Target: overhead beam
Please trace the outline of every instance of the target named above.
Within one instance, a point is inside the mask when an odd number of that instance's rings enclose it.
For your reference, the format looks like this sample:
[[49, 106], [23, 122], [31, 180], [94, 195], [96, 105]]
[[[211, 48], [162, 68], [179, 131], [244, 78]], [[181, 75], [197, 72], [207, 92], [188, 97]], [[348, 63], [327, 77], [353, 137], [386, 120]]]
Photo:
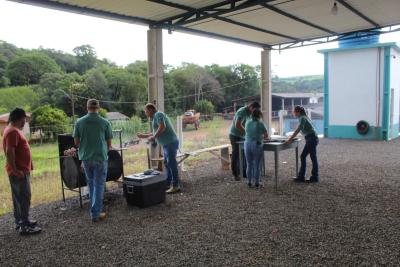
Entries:
[[[157, 22], [159, 24], [166, 23], [180, 19], [188, 15], [193, 15], [191, 16], [198, 15], [196, 18], [187, 20], [183, 23], [183, 21], [180, 25], [196, 22], [209, 18], [212, 18], [212, 16], [218, 16], [235, 11], [236, 11], [251, 7], [256, 6], [262, 3], [276, 1], [274, 0], [254, 0], [250, 1], [236, 0], [227, 0], [211, 5], [196, 9], [192, 11], [185, 12], [178, 15], [172, 16], [161, 20]], [[208, 14], [205, 15], [199, 15], [203, 13], [204, 11]], [[160, 1], [162, 0], [151, 0], [154, 2]], [[242, 4], [236, 4], [240, 2]], [[217, 8], [220, 11], [216, 11]], [[213, 13], [207, 13], [212, 11]]]
[[229, 41], [237, 43], [244, 44], [256, 47], [267, 49], [273, 47], [269, 44], [263, 43], [246, 40], [234, 37], [224, 35], [195, 29], [188, 28], [180, 26], [175, 26], [174, 29], [180, 32], [185, 32], [194, 34], [206, 37], [211, 37], [222, 40], [227, 41]]
[[380, 25], [355, 8], [348, 3], [344, 0], [335, 0], [339, 3], [344, 6], [351, 11], [363, 19], [371, 24], [377, 28], [381, 27]]
[[323, 27], [310, 22], [305, 20], [301, 18], [286, 12], [280, 9], [266, 3], [262, 3], [261, 5], [266, 8], [277, 13], [286, 17], [292, 19], [309, 26], [320, 30], [331, 34], [333, 35], [337, 35], [338, 33]]
[[[210, 16], [211, 18], [226, 22], [232, 24], [249, 29], [269, 34], [282, 37], [282, 38], [300, 41], [300, 39], [295, 37], [261, 28], [248, 24], [236, 21], [225, 17], [221, 17], [213, 14], [210, 14], [205, 11], [199, 11], [198, 9], [190, 7], [185, 5], [179, 4], [164, 0], [148, 0], [148, 1], [180, 9], [185, 10], [189, 12], [184, 18], [191, 16], [194, 14], [199, 14], [205, 16]], [[181, 20], [176, 23], [172, 23], [172, 21], [169, 21], [168, 24], [170, 27], [174, 27], [176, 25], [183, 25], [188, 23], [188, 20], [181, 21]], [[245, 5], [245, 3], [241, 5]], [[197, 19], [201, 19], [200, 17]], [[235, 8], [235, 6], [232, 7]]]

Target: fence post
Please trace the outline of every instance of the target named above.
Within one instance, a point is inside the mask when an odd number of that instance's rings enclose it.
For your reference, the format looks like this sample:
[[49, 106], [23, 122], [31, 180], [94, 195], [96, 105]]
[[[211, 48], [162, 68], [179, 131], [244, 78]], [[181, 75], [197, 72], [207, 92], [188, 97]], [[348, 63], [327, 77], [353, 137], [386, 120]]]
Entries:
[[279, 121], [280, 135], [283, 136], [284, 136], [284, 110], [280, 110], [279, 113]]
[[[183, 116], [177, 116], [177, 134], [179, 142], [179, 151], [182, 152], [183, 144], [183, 129], [182, 122]], [[184, 171], [184, 162], [182, 162], [178, 167], [180, 172]]]

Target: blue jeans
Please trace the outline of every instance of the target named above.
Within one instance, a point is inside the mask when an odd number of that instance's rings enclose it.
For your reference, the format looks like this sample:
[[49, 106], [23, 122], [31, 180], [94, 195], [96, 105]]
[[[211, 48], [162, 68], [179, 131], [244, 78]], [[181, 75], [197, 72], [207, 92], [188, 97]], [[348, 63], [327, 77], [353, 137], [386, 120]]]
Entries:
[[311, 179], [318, 180], [319, 180], [319, 169], [317, 155], [317, 145], [319, 144], [319, 140], [317, 136], [315, 135], [310, 135], [305, 137], [306, 144], [305, 145], [302, 153], [300, 157], [301, 159], [301, 165], [300, 170], [298, 176], [299, 179], [305, 179], [306, 169], [306, 159], [309, 153], [312, 163], [312, 172]]
[[256, 184], [259, 184], [260, 182], [261, 166], [261, 162], [263, 158], [263, 146], [262, 142], [252, 141], [245, 141], [244, 146], [245, 154], [247, 165], [246, 174], [247, 172], [247, 182], [251, 184], [253, 177], [254, 179]]
[[177, 159], [176, 161], [177, 152], [179, 148], [179, 141], [177, 140], [169, 144], [163, 146], [164, 162], [166, 169], [166, 177], [167, 185], [171, 185], [177, 188], [180, 184], [178, 168]]
[[104, 189], [107, 175], [108, 165], [108, 161], [96, 161], [87, 160], [83, 161], [84, 170], [85, 170], [87, 184], [89, 188], [89, 195], [91, 207], [90, 209], [91, 219], [98, 219], [103, 209], [103, 203]]

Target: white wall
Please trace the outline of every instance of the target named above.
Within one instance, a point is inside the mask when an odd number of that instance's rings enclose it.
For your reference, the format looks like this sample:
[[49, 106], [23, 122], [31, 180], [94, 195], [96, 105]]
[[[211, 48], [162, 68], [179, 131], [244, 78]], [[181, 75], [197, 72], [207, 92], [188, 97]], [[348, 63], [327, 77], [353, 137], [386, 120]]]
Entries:
[[391, 81], [390, 88], [394, 88], [394, 99], [393, 104], [394, 102], [393, 112], [394, 112], [392, 117], [391, 126], [399, 124], [400, 106], [400, 53], [396, 50], [392, 48], [391, 51], [391, 74], [390, 72]]
[[359, 120], [366, 120], [372, 126], [379, 126], [379, 100], [382, 93], [382, 79], [380, 79], [380, 70], [383, 65], [382, 57], [383, 53], [383, 49], [376, 48], [362, 49], [346, 51], [330, 52], [328, 61], [329, 67], [329, 125], [343, 125], [354, 126]]

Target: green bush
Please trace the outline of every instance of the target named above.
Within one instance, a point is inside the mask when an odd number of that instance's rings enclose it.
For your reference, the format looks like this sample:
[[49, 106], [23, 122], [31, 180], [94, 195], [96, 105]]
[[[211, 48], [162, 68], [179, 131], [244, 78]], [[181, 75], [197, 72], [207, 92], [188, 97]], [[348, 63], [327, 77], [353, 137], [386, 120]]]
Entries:
[[30, 124], [31, 128], [31, 132], [37, 132], [39, 129], [44, 134], [46, 139], [48, 140], [52, 138], [56, 138], [57, 134], [64, 133], [68, 130], [68, 118], [66, 114], [61, 109], [53, 108], [49, 105], [45, 105], [38, 108], [33, 111]]
[[27, 111], [31, 111], [31, 108], [35, 106], [38, 102], [38, 97], [36, 93], [30, 87], [24, 86], [19, 87], [12, 87], [4, 88], [0, 89], [0, 114], [11, 112], [10, 111], [17, 107], [23, 108]]
[[198, 112], [203, 113], [201, 114], [209, 115], [213, 113], [214, 111], [214, 106], [210, 101], [206, 100], [201, 100], [194, 105], [194, 109]]

